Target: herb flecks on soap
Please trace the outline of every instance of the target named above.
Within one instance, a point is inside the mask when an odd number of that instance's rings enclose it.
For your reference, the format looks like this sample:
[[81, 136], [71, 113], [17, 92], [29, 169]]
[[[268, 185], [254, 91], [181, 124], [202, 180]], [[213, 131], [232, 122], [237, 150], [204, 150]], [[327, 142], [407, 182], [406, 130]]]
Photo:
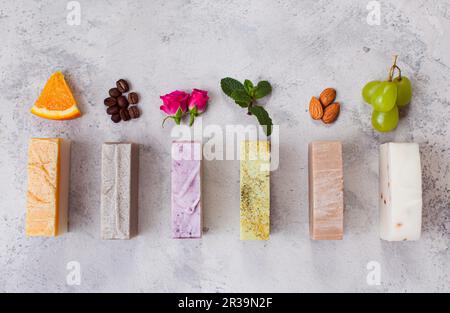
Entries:
[[273, 123], [267, 111], [261, 106], [257, 105], [256, 100], [260, 99], [270, 94], [273, 89], [268, 81], [261, 81], [255, 86], [251, 81], [247, 79], [242, 83], [235, 79], [227, 77], [221, 80], [221, 87], [224, 93], [231, 98], [241, 107], [247, 109], [247, 114], [255, 116], [260, 124], [264, 129], [267, 136], [271, 136]]

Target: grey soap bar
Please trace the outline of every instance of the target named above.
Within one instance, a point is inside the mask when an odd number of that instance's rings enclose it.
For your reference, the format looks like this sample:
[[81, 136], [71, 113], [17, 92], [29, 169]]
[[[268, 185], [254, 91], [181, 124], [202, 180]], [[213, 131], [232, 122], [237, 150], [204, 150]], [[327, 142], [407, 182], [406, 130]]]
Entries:
[[102, 164], [101, 205], [101, 239], [129, 239], [137, 233], [137, 211], [138, 177], [138, 146], [131, 143], [105, 143], [102, 147]]

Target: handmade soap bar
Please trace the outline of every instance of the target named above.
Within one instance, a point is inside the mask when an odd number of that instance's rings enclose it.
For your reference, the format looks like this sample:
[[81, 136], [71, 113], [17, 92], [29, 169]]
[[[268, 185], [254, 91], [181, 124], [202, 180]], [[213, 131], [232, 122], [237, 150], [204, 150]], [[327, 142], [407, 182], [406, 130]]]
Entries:
[[194, 142], [174, 141], [172, 145], [171, 186], [172, 198], [172, 237], [180, 239], [187, 238], [200, 238], [202, 235], [202, 216], [201, 193], [201, 167], [202, 147], [200, 142]]
[[343, 212], [344, 208], [343, 195], [343, 173], [342, 150], [341, 142], [337, 141], [318, 141], [309, 143], [309, 209], [310, 235], [313, 240], [339, 240], [343, 238]]
[[68, 227], [68, 203], [70, 168], [70, 141], [58, 138], [41, 139], [37, 138], [32, 138], [29, 143], [27, 208], [26, 219], [26, 232], [27, 236], [39, 236], [52, 237], [66, 232]]
[[240, 159], [240, 240], [268, 240], [270, 232], [270, 142], [266, 141], [243, 141], [241, 144]]
[[379, 185], [380, 195], [379, 197], [381, 238], [388, 241], [419, 240], [421, 232], [422, 208], [422, 190], [421, 169], [419, 145], [415, 143], [387, 143], [380, 146], [379, 179], [380, 187]]
[[137, 233], [137, 215], [138, 205], [137, 201], [138, 187], [138, 146], [130, 143], [104, 143], [102, 149], [102, 174], [101, 197], [101, 239], [129, 239]]

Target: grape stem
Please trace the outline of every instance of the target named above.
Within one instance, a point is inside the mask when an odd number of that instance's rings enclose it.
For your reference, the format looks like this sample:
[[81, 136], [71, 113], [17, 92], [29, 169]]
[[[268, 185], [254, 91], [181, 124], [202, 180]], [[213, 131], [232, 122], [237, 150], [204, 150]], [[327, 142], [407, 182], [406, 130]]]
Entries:
[[397, 65], [397, 63], [398, 55], [394, 55], [394, 60], [393, 64], [390, 69], [389, 72], [388, 81], [391, 82], [392, 82], [393, 76], [396, 68], [398, 70], [399, 74], [399, 80], [400, 82], [402, 78], [401, 75], [401, 70]]

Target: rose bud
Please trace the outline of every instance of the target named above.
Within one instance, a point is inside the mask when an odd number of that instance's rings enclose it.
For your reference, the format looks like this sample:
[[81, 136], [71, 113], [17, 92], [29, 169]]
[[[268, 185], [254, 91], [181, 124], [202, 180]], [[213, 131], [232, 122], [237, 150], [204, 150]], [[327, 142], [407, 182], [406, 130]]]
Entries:
[[207, 91], [197, 89], [193, 89], [188, 102], [188, 108], [190, 116], [190, 121], [189, 125], [192, 126], [196, 117], [200, 114], [204, 112], [206, 109], [209, 98], [208, 93]]
[[182, 116], [187, 112], [187, 107], [189, 96], [186, 92], [176, 90], [159, 98], [163, 101], [163, 105], [160, 106], [160, 110], [164, 111], [168, 116], [163, 120], [163, 124], [168, 118], [172, 118], [178, 126], [180, 124]]

